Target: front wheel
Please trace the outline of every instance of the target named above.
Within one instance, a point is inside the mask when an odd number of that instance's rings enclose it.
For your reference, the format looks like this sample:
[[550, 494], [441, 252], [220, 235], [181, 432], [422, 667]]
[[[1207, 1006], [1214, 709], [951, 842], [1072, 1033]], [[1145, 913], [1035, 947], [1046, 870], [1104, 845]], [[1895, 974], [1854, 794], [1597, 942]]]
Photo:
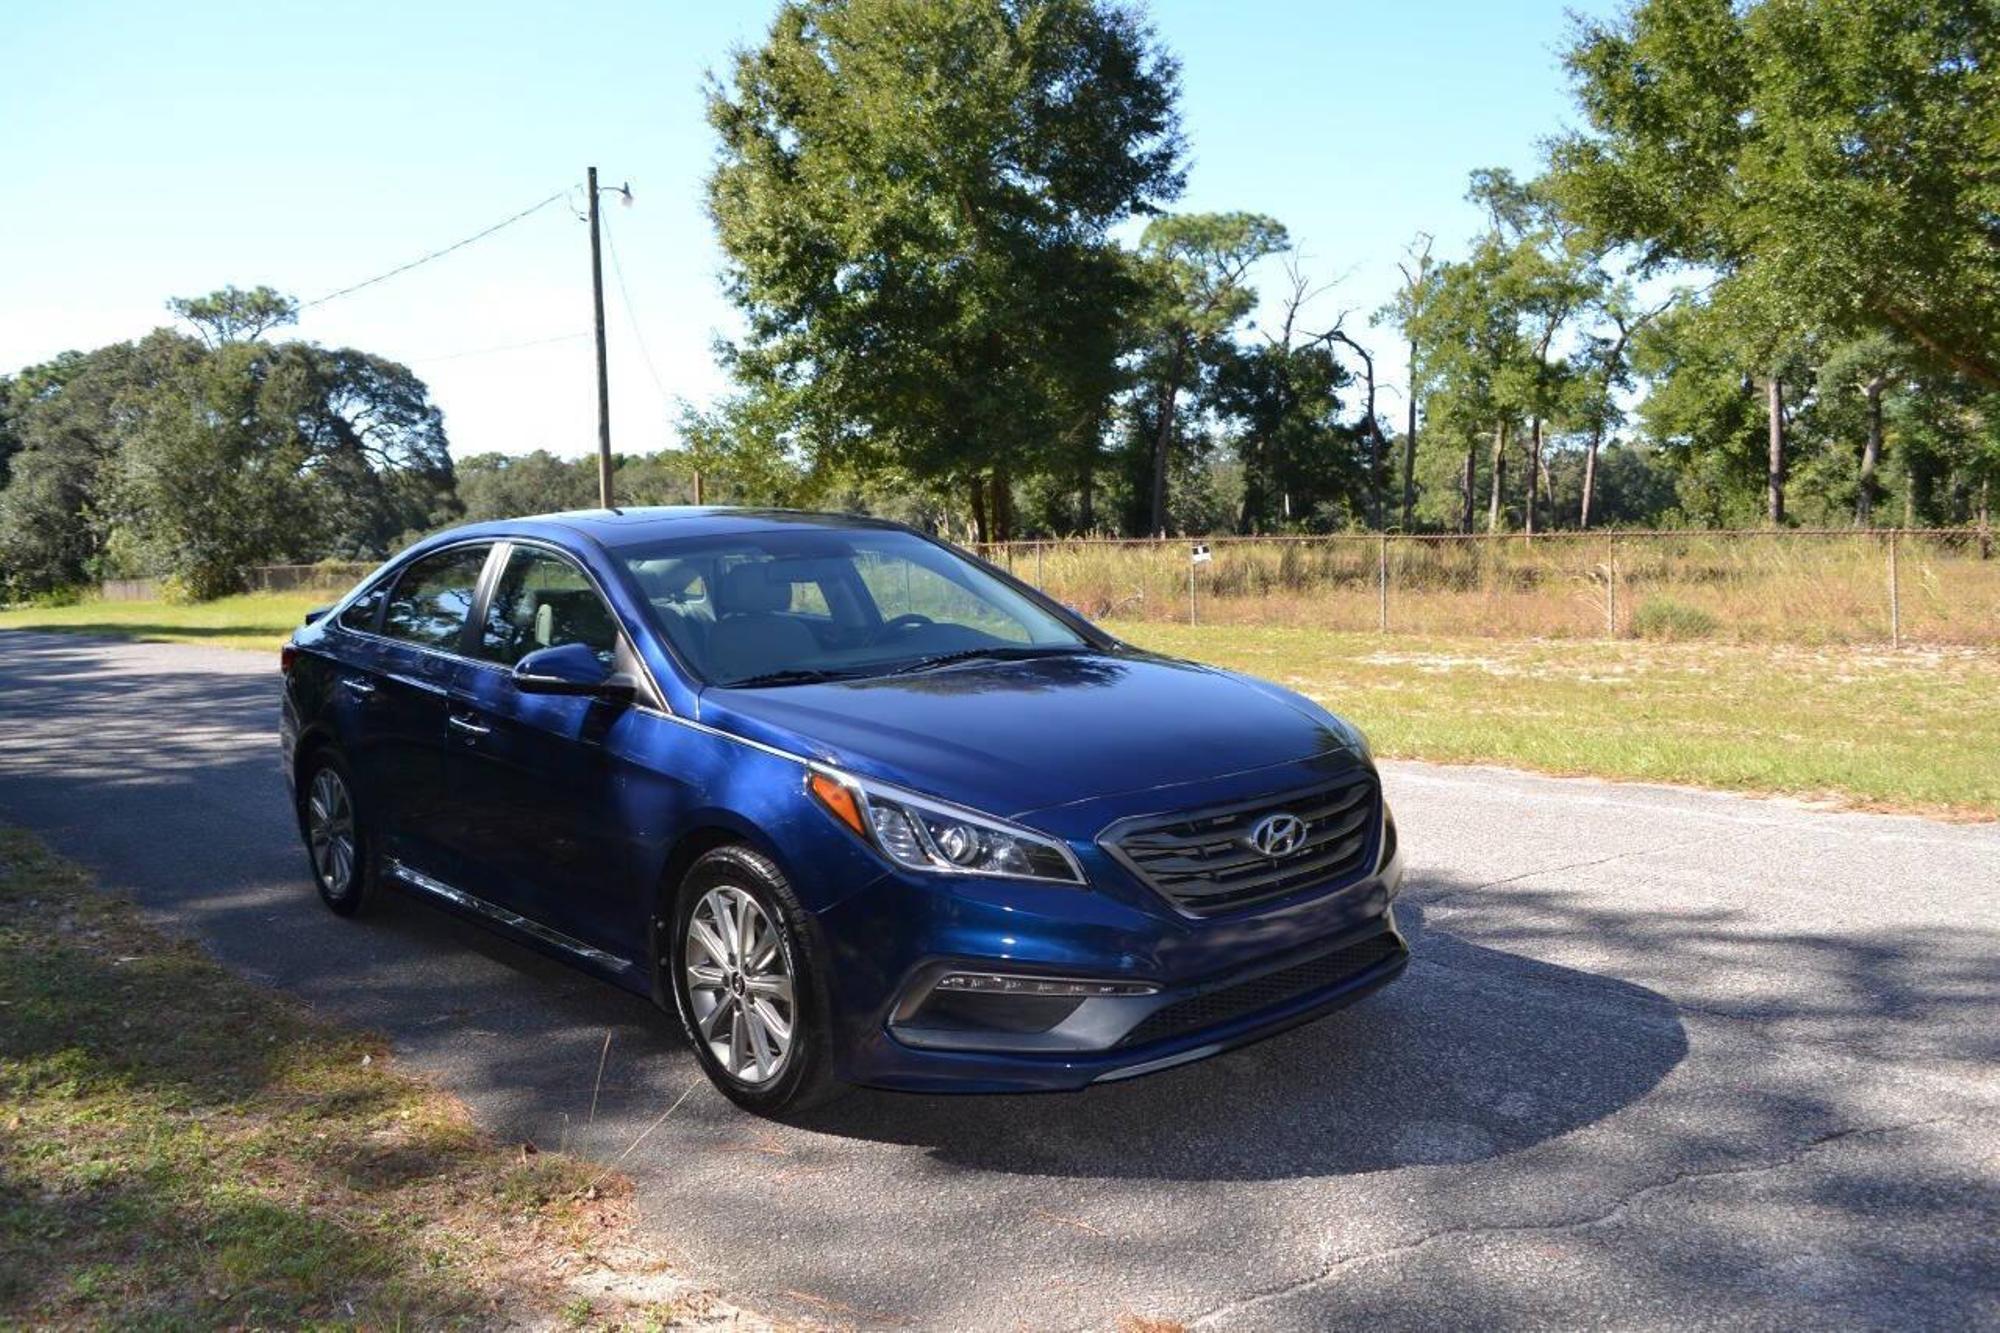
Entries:
[[747, 847], [729, 846], [708, 851], [692, 865], [679, 890], [668, 969], [679, 1012], [702, 1069], [724, 1095], [747, 1109], [766, 1115], [799, 1110], [825, 1100], [834, 1090], [826, 1005], [806, 916], [776, 865]]

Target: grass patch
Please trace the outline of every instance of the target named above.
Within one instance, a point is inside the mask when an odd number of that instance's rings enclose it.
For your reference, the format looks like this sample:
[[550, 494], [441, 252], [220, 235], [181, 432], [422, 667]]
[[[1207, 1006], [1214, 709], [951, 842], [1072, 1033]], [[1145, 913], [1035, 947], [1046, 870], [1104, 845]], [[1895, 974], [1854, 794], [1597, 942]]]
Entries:
[[[597, 1172], [584, 1162], [494, 1142], [472, 1126], [460, 1103], [393, 1067], [380, 1040], [319, 1023], [296, 1004], [235, 977], [188, 943], [167, 937], [22, 832], [0, 828], [0, 1326], [177, 1327], [487, 1327], [497, 1323], [549, 1326], [573, 1315], [577, 1300], [554, 1273], [595, 1264], [627, 1226], [622, 1181], [589, 1187]], [[587, 1321], [592, 1327], [661, 1324], [652, 1310], [598, 1302]]]
[[1716, 617], [1699, 608], [1686, 605], [1664, 597], [1654, 596], [1646, 599], [1632, 612], [1629, 631], [1635, 638], [1684, 640], [1709, 638], [1715, 635], [1719, 627]]
[[1491, 762], [1544, 771], [1839, 799], [1849, 804], [1960, 817], [2000, 817], [2000, 653], [1962, 649], [1811, 648], [1707, 643], [1447, 640], [1275, 627], [1122, 623], [1112, 630], [1143, 646], [1260, 675], [1299, 690], [1358, 722], [1383, 756], [1451, 762]]
[[337, 601], [337, 595], [323, 592], [295, 594], [244, 594], [203, 603], [175, 604], [158, 601], [115, 601], [89, 600], [70, 606], [18, 607], [0, 610], [0, 629], [26, 629], [102, 635], [144, 642], [168, 642], [275, 651], [302, 622], [307, 611]]
[[[1957, 816], [2000, 817], [2000, 652], [1962, 647], [1801, 646], [1702, 640], [1707, 612], [1673, 602], [1648, 612], [1644, 602], [1636, 615], [1657, 638], [1642, 640], [1514, 640], [1336, 631], [1312, 625], [1187, 625], [1153, 621], [1108, 621], [1107, 627], [1138, 644], [1280, 680], [1336, 708], [1365, 726], [1383, 755], [1451, 762], [1495, 762], [1545, 771], [1837, 798], [1853, 804]], [[132, 602], [0, 611], [0, 627], [118, 634], [128, 638], [274, 651], [324, 594], [252, 594], [194, 606]]]

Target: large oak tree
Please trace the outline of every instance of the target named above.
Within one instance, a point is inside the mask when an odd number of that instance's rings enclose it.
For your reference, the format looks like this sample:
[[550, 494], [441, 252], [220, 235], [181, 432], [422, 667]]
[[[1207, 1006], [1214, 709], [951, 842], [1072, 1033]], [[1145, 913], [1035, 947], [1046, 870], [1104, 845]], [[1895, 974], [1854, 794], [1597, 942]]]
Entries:
[[967, 496], [980, 538], [1008, 535], [1010, 474], [1043, 468], [1069, 470], [1096, 448], [1144, 287], [1130, 259], [1108, 236], [1114, 224], [1173, 199], [1181, 187], [1175, 65], [1134, 10], [1100, 0], [795, 0], [782, 6], [764, 43], [739, 53], [709, 95], [709, 117], [720, 138], [720, 160], [709, 182], [709, 207], [727, 258], [726, 283], [748, 326], [725, 358], [753, 406], [727, 409], [709, 424], [753, 423], [745, 451], [766, 457], [774, 442], [813, 471], [861, 470]]

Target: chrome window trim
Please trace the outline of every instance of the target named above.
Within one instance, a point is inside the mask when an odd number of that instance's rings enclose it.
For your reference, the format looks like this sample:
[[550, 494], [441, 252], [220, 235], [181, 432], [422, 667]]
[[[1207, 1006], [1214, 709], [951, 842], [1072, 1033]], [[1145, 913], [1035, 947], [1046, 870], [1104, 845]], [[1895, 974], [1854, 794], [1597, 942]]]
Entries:
[[[418, 560], [466, 547], [487, 544], [491, 548], [475, 590], [474, 603], [467, 617], [468, 632], [476, 619], [480, 621], [494, 584], [504, 571], [506, 560], [515, 546], [526, 546], [550, 552], [572, 564], [584, 574], [601, 600], [619, 622], [621, 639], [632, 640], [600, 580], [568, 551], [546, 539], [487, 535], [444, 544], [378, 572], [358, 584], [323, 617], [344, 634], [494, 672], [508, 673], [510, 668], [492, 661], [338, 624], [337, 616], [356, 598], [392, 577], [397, 578]], [[633, 655], [654, 702], [640, 702], [632, 705], [639, 710], [678, 720], [643, 654], [633, 645]], [[467, 636], [461, 633], [462, 647]]]

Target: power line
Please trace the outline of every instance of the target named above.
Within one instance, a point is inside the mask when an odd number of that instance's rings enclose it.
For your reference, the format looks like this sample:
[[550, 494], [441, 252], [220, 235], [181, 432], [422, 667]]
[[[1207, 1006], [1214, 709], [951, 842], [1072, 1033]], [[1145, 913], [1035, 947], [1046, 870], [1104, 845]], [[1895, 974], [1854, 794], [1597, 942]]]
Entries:
[[376, 276], [303, 303], [301, 309], [318, 306], [382, 282], [449, 254], [495, 233], [565, 198], [566, 191], [559, 191], [509, 217], [455, 243], [429, 253]]
[[621, 298], [629, 323], [642, 356], [642, 360], [665, 405], [671, 406], [672, 399], [656, 367], [638, 321], [635, 308], [629, 295], [612, 232], [607, 220], [603, 228]]

